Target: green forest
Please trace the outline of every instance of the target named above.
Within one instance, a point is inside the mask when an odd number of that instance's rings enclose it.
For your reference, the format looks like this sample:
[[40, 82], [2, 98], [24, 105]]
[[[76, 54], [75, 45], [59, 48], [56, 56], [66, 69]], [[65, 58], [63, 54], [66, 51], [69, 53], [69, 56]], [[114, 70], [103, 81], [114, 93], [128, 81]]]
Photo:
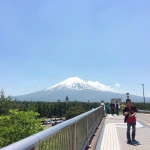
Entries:
[[[33, 101], [18, 101], [17, 99], [13, 100], [12, 99], [10, 95], [6, 97], [4, 92], [2, 89], [0, 92], [0, 144], [0, 148], [15, 142], [31, 135], [40, 131], [44, 130], [43, 126], [41, 125], [41, 121], [47, 118], [56, 117], [65, 117], [66, 120], [74, 117], [92, 109], [92, 108], [96, 108], [100, 106], [100, 103], [87, 101], [88, 102], [71, 101], [69, 102], [63, 101], [58, 100], [58, 102], [53, 102]], [[144, 103], [142, 102], [140, 103], [134, 103], [135, 107], [136, 105], [138, 109], [144, 109]], [[150, 103], [146, 103], [146, 109], [150, 111]], [[65, 98], [68, 99], [68, 97]]]

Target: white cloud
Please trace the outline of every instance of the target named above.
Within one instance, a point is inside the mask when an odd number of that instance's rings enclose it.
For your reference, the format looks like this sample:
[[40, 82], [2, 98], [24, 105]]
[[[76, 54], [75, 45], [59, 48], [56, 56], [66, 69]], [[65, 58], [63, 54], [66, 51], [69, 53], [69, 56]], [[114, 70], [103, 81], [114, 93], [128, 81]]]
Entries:
[[93, 86], [102, 91], [106, 91], [115, 92], [119, 92], [118, 87], [120, 87], [120, 84], [117, 83], [116, 82], [115, 87], [111, 87], [108, 85], [109, 86], [99, 83], [98, 81], [94, 82], [92, 81], [88, 81], [87, 83]]
[[117, 83], [116, 82], [115, 87], [120, 87], [120, 85], [121, 84]]

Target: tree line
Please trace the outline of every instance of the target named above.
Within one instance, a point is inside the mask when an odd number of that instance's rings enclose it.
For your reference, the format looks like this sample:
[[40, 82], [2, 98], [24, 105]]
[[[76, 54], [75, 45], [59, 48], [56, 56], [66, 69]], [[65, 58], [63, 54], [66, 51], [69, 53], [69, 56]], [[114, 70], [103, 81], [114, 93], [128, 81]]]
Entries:
[[100, 104], [95, 102], [91, 103], [87, 102], [88, 103], [75, 101], [65, 102], [66, 101], [62, 102], [59, 99], [58, 102], [52, 102], [34, 101], [19, 101], [16, 99], [14, 100], [9, 96], [6, 97], [4, 92], [5, 91], [1, 90], [0, 95], [0, 115], [6, 115], [8, 114], [10, 109], [17, 109], [19, 111], [28, 111], [33, 110], [31, 111], [38, 112], [39, 114], [39, 118], [45, 117], [46, 118], [55, 117], [60, 117], [65, 116], [65, 115], [69, 109], [70, 108], [76, 106], [81, 106], [86, 111], [90, 110], [99, 106]]

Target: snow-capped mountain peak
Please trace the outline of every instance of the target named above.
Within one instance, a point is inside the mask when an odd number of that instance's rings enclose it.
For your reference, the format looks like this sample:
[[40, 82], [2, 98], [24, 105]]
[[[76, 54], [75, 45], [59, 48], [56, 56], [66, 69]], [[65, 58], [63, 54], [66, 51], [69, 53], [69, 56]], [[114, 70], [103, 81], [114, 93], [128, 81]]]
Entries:
[[85, 84], [87, 83], [83, 80], [77, 77], [71, 77], [67, 79], [60, 83], [63, 83], [67, 85], [71, 85], [75, 83], [81, 83]]
[[77, 77], [71, 77], [67, 79], [62, 82], [59, 83], [46, 89], [46, 91], [49, 90], [62, 89], [66, 88], [64, 89], [78, 90], [82, 90], [86, 89], [97, 90], [97, 88], [96, 88], [91, 85], [90, 85], [85, 81]]

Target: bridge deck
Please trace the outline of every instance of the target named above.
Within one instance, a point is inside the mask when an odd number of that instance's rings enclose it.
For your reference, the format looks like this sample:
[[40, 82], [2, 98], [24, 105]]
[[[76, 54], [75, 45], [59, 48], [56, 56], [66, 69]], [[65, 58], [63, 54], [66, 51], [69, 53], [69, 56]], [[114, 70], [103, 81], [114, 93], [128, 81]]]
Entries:
[[107, 115], [98, 140], [95, 150], [149, 150], [150, 148], [150, 114], [139, 114], [139, 113], [135, 116], [137, 116], [136, 133], [136, 141], [132, 141], [131, 144], [127, 144], [126, 133], [127, 127], [126, 123], [123, 122], [124, 118], [124, 116], [123, 115], [115, 116], [117, 115], [111, 116], [113, 115]]

